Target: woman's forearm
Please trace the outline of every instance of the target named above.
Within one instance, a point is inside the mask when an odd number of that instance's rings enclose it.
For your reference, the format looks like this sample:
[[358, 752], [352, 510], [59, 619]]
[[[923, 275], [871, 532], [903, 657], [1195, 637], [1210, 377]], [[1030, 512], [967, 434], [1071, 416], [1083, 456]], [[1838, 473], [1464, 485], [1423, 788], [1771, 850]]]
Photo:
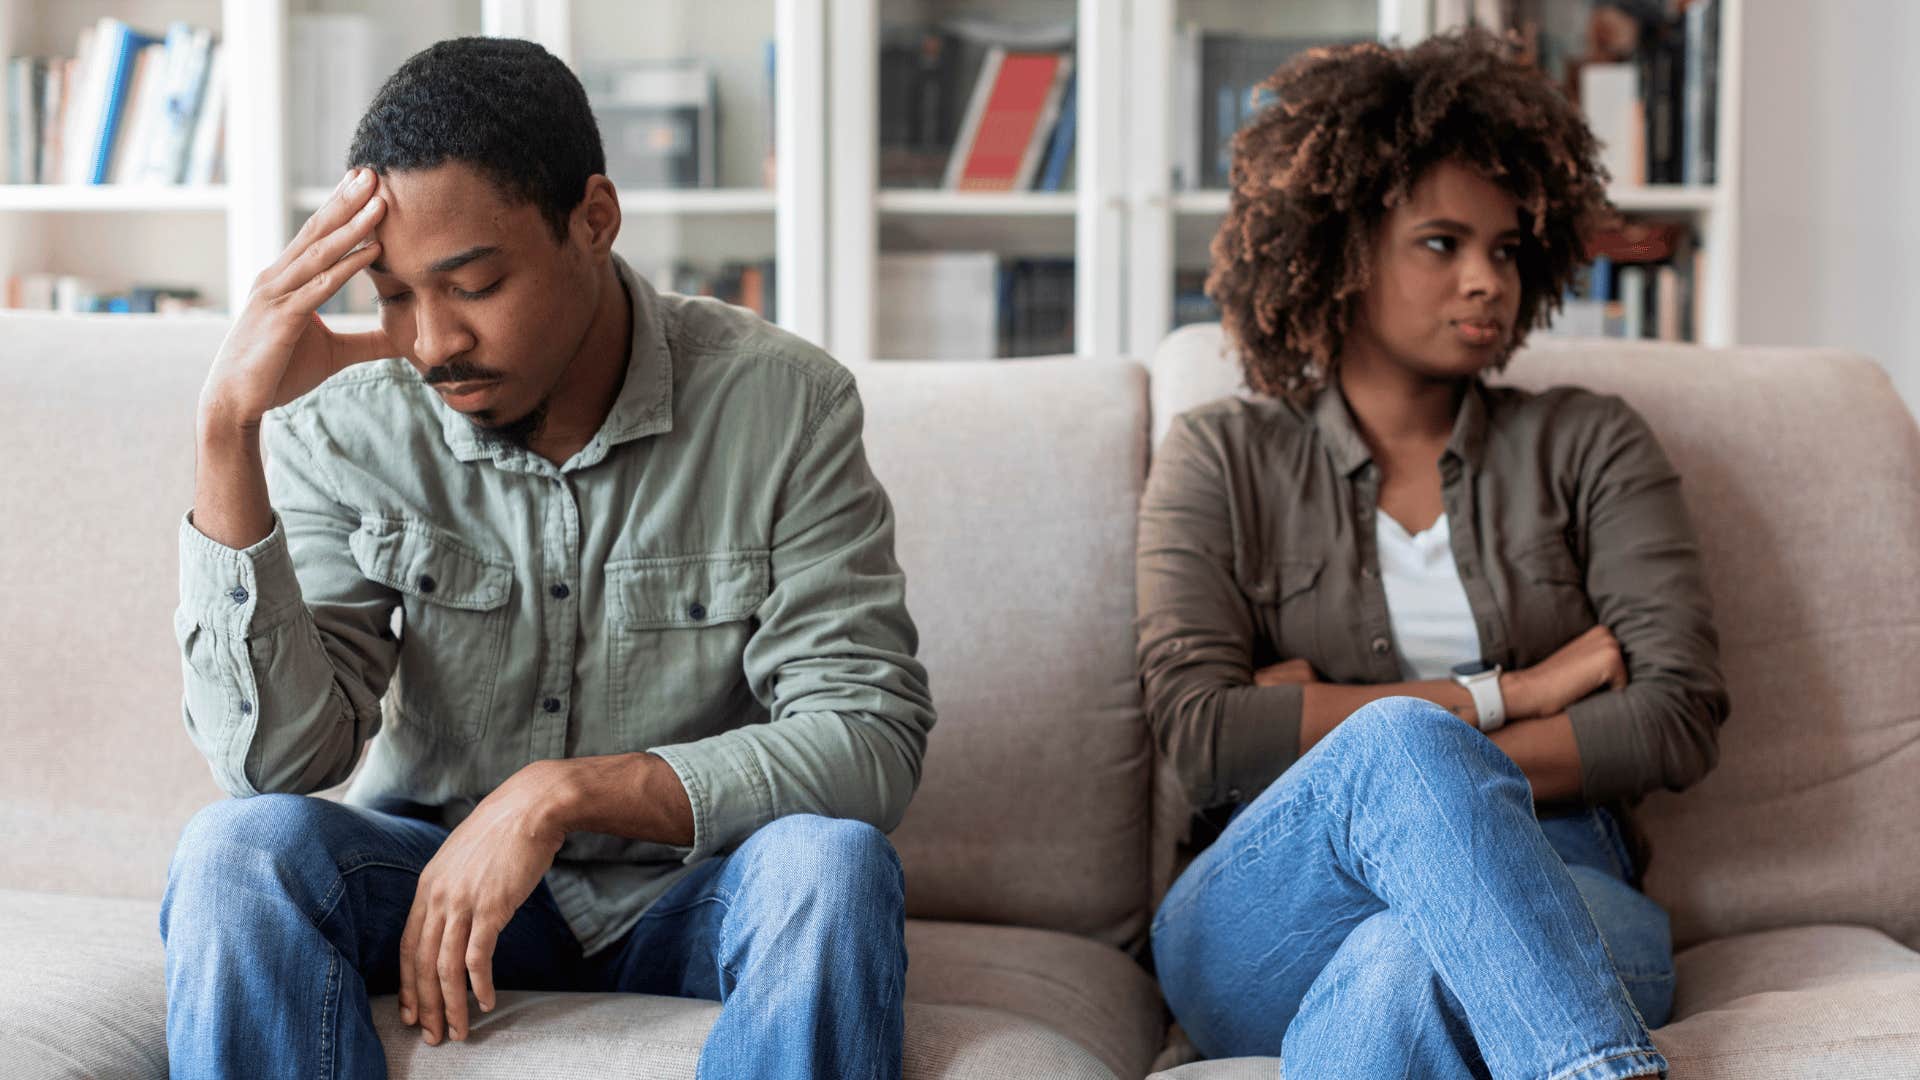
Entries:
[[[1553, 802], [1578, 797], [1582, 790], [1581, 760], [1569, 717], [1563, 712], [1546, 717], [1511, 721], [1488, 737], [1517, 764], [1529, 781], [1536, 802]], [[1373, 701], [1389, 697], [1415, 697], [1434, 702], [1472, 726], [1477, 718], [1469, 691], [1445, 679], [1390, 684], [1354, 686], [1315, 682], [1303, 685], [1300, 754], [1304, 754], [1356, 710]]]
[[1449, 680], [1442, 679], [1374, 685], [1346, 685], [1317, 682], [1306, 683], [1303, 687], [1299, 752], [1303, 755], [1350, 715], [1371, 702], [1390, 697], [1412, 697], [1427, 700], [1447, 709], [1470, 725], [1476, 723], [1477, 715], [1470, 692]]

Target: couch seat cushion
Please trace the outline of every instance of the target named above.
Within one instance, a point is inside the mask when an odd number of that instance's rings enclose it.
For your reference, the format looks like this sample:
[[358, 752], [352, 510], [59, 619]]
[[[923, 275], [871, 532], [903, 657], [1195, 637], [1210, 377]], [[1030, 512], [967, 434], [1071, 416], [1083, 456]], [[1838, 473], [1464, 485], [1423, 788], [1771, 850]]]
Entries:
[[[1151, 1059], [1161, 1026], [1160, 1002], [1151, 981], [1136, 964], [1111, 946], [1051, 931], [910, 921], [906, 1076], [922, 1078], [1062, 1077], [1094, 1080], [1141, 1075]], [[0, 890], [0, 953], [13, 977], [0, 983], [0, 1074], [11, 1078], [166, 1077], [164, 960], [156, 902]], [[391, 995], [373, 1005], [393, 1077], [576, 1076], [689, 1077], [719, 1006], [710, 1002], [641, 995], [502, 992], [492, 1014], [476, 1015], [472, 1039], [430, 1048], [399, 1022]]]
[[[1678, 955], [1675, 1020], [1654, 1033], [1656, 1044], [1669, 1059], [1675, 1080], [1748, 1080], [1826, 1076], [1920, 1077], [1920, 955], [1876, 929], [1853, 926], [1822, 925], [1757, 932], [1704, 943]], [[1280, 1075], [1278, 1058], [1242, 1058], [1194, 1063], [1152, 1074], [1166, 1080], [1270, 1080]]]

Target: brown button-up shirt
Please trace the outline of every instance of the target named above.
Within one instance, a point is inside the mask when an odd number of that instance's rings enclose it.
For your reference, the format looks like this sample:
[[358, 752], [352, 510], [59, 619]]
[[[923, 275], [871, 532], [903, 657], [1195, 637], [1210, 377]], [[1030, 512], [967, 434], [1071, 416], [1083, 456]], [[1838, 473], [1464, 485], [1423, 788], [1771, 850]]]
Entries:
[[[1338, 389], [1327, 389], [1305, 407], [1277, 400], [1224, 399], [1178, 417], [1153, 461], [1139, 523], [1137, 655], [1150, 721], [1195, 810], [1249, 801], [1298, 757], [1302, 687], [1254, 685], [1255, 670], [1285, 659], [1307, 659], [1324, 680], [1342, 684], [1385, 684], [1403, 678], [1374, 541], [1380, 471]], [[1568, 387], [1537, 394], [1475, 382], [1465, 396], [1440, 464], [1453, 552], [1478, 633], [1482, 658], [1513, 670], [1535, 665], [1594, 624], [1604, 621], [1619, 641], [1630, 678], [1625, 689], [1595, 694], [1569, 709], [1582, 763], [1584, 799], [1618, 809], [1654, 788], [1683, 789], [1700, 779], [1717, 761], [1717, 733], [1729, 707], [1701, 562], [1676, 475], [1647, 424], [1622, 400]]]

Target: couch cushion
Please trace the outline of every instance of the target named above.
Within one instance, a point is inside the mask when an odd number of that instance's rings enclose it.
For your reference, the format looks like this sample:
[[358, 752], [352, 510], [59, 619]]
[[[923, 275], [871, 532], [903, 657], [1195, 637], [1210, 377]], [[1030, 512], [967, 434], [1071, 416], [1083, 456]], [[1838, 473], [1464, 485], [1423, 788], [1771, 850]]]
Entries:
[[1145, 472], [1146, 377], [1134, 363], [1031, 361], [1005, 364], [875, 364], [857, 368], [867, 412], [867, 442], [873, 466], [897, 507], [899, 553], [939, 715], [927, 749], [925, 777], [893, 841], [905, 864], [910, 914], [930, 918], [1029, 925], [1080, 933], [1120, 945], [1139, 940], [1146, 926], [1150, 751], [1132, 658], [1134, 516]]
[[[1715, 349], [1660, 344], [1543, 339], [1514, 359], [1506, 378], [1529, 387], [1571, 383], [1624, 397], [1646, 416], [1678, 469], [1702, 544], [1732, 703], [1717, 768], [1685, 795], [1654, 794], [1639, 813], [1655, 848], [1648, 891], [1672, 913], [1675, 938], [1682, 945], [1745, 932], [1814, 923], [1854, 923], [1878, 927], [1910, 946], [1920, 947], [1920, 861], [1900, 855], [1920, 847], [1920, 709], [1920, 604], [1920, 431], [1883, 372], [1868, 360], [1831, 350], [1763, 348]], [[1215, 326], [1187, 327], [1167, 340], [1153, 362], [1156, 431], [1175, 412], [1235, 391], [1240, 378]]]
[[[1674, 1077], [1689, 1080], [1751, 1080], [1833, 1076], [1920, 1077], [1920, 954], [1878, 931], [1864, 927], [1824, 925], [1769, 931], [1711, 942], [1685, 951], [1676, 958], [1679, 978], [1674, 1021], [1654, 1033], [1655, 1043], [1669, 1059]], [[1151, 1074], [1169, 1080], [1271, 1080], [1280, 1075], [1279, 1058], [1241, 1058], [1195, 1063]]]
[[[923, 922], [908, 922], [906, 1076], [928, 1078], [1070, 1077], [1091, 1080], [1142, 1074], [1153, 1055], [1163, 1013], [1153, 983], [1137, 965], [1113, 947], [1049, 931]], [[9, 975], [0, 990], [0, 1075], [11, 1077], [166, 1077], [164, 957], [155, 902], [0, 890], [0, 955], [7, 956]], [[710, 1002], [642, 995], [503, 992], [493, 1013], [475, 1015], [472, 1040], [430, 1048], [399, 1022], [392, 996], [376, 998], [374, 1012], [394, 1077], [619, 1075], [688, 1078], [719, 1007]]]

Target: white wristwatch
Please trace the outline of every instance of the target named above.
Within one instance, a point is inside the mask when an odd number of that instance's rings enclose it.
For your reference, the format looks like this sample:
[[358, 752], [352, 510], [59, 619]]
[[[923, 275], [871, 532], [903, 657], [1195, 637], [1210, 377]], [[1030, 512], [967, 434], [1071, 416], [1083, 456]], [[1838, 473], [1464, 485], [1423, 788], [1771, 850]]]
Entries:
[[1473, 661], [1452, 666], [1451, 673], [1454, 681], [1470, 692], [1477, 714], [1477, 727], [1483, 732], [1490, 733], [1502, 727], [1506, 720], [1506, 710], [1500, 686], [1501, 666], [1480, 661]]

